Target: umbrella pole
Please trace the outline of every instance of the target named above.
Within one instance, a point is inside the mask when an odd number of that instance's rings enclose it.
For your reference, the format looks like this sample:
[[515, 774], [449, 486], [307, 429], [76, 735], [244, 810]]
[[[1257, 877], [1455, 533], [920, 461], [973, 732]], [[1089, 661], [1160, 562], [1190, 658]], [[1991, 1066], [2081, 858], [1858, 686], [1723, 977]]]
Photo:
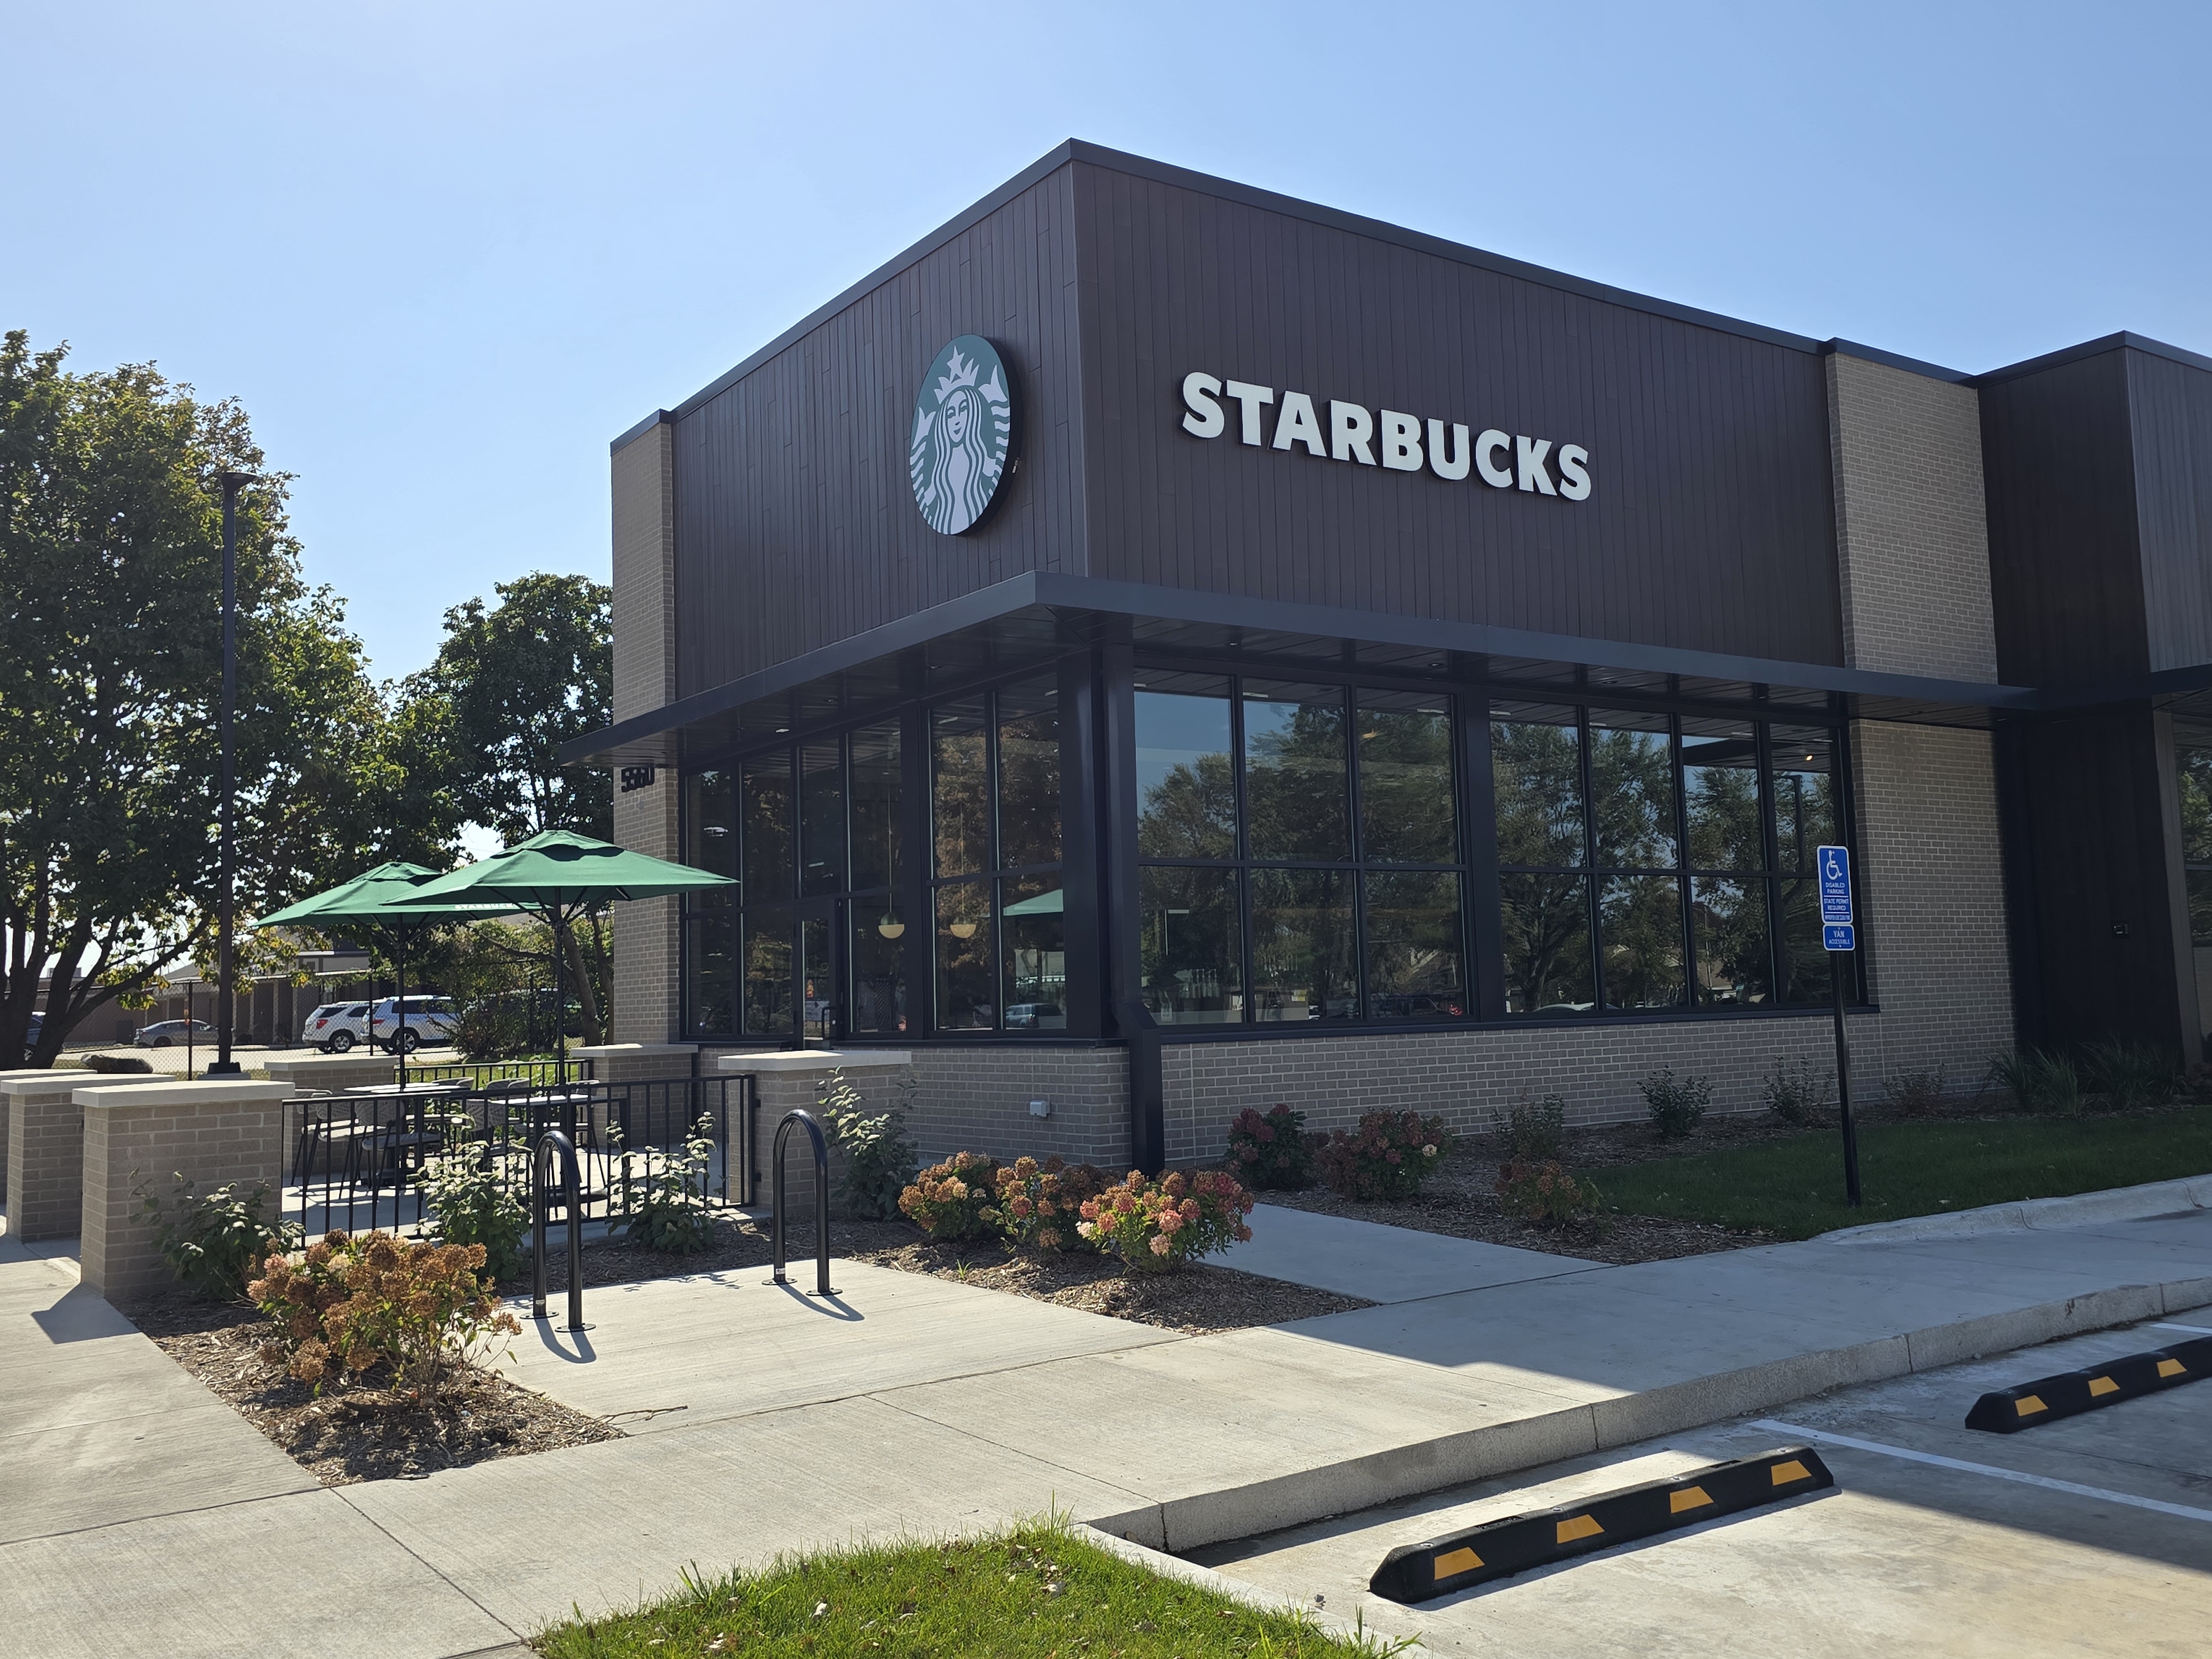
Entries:
[[556, 1088], [565, 1088], [565, 1004], [562, 952], [559, 919], [558, 905], [548, 908], [550, 919], [553, 962], [553, 980], [556, 1047]]
[[405, 958], [409, 930], [403, 927], [393, 930], [396, 940], [396, 967], [397, 979], [395, 1048], [398, 1062], [398, 1092], [404, 1094], [407, 1081], [404, 1033], [406, 1030], [405, 993]]

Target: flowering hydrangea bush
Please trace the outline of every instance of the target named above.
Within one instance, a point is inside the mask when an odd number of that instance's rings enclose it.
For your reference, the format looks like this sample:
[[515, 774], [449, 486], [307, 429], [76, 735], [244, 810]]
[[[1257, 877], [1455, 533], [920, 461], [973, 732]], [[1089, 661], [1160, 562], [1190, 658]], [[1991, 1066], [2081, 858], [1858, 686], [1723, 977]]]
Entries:
[[998, 1164], [988, 1156], [962, 1151], [949, 1160], [922, 1170], [899, 1196], [899, 1208], [934, 1241], [948, 1242], [988, 1236], [993, 1231]]
[[1070, 1167], [1056, 1154], [1040, 1163], [1028, 1155], [995, 1171], [996, 1204], [991, 1213], [995, 1224], [1012, 1244], [1024, 1250], [1066, 1251], [1089, 1243], [1079, 1231], [1084, 1203], [1105, 1191], [1109, 1183], [1103, 1172], [1087, 1164]]
[[1081, 1206], [1080, 1236], [1118, 1256], [1133, 1271], [1167, 1271], [1252, 1237], [1243, 1218], [1254, 1206], [1250, 1194], [1232, 1176], [1218, 1171], [1203, 1170], [1189, 1175], [1175, 1171], [1155, 1182], [1136, 1171]]
[[1364, 1115], [1355, 1132], [1334, 1131], [1321, 1153], [1322, 1176], [1331, 1189], [1345, 1198], [1364, 1201], [1395, 1201], [1411, 1197], [1439, 1166], [1453, 1139], [1441, 1118], [1424, 1118], [1411, 1110], [1396, 1113], [1376, 1111]]
[[1304, 1130], [1304, 1115], [1285, 1104], [1278, 1104], [1264, 1115], [1247, 1107], [1233, 1121], [1228, 1134], [1229, 1158], [1233, 1170], [1249, 1185], [1259, 1189], [1296, 1190], [1310, 1186], [1314, 1179], [1312, 1148]]
[[375, 1231], [358, 1237], [334, 1231], [309, 1247], [297, 1265], [278, 1253], [268, 1256], [246, 1293], [275, 1323], [278, 1333], [261, 1353], [316, 1389], [337, 1377], [387, 1367], [394, 1382], [426, 1395], [438, 1392], [457, 1364], [466, 1363], [498, 1335], [519, 1334], [520, 1325], [514, 1313], [502, 1310], [480, 1272], [487, 1256], [483, 1244], [429, 1244]]
[[1579, 1182], [1555, 1160], [1510, 1161], [1499, 1166], [1495, 1189], [1506, 1210], [1539, 1225], [1564, 1228], [1588, 1222], [1603, 1224], [1601, 1195], [1594, 1182]]

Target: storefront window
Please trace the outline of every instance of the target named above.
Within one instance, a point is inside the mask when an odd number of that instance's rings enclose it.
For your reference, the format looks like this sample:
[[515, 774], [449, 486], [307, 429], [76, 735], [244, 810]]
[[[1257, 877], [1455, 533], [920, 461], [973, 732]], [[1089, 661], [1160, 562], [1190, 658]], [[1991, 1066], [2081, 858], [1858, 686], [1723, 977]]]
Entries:
[[1239, 1023], [1244, 1017], [1238, 874], [1235, 869], [1149, 865], [1141, 870], [1139, 886], [1139, 955], [1142, 994], [1146, 1006], [1161, 1024], [1212, 1024]]
[[842, 743], [836, 739], [805, 746], [800, 751], [801, 891], [807, 896], [834, 894], [846, 890], [846, 803]]
[[1017, 869], [1057, 863], [1060, 857], [1060, 776], [1059, 724], [1055, 683], [1046, 678], [1008, 688], [997, 695], [999, 868]]
[[1461, 883], [1455, 872], [1372, 872], [1364, 877], [1368, 1017], [1372, 1019], [1459, 1018], [1469, 1008], [1463, 957]]
[[1228, 682], [1213, 677], [1158, 676], [1176, 690], [1139, 689], [1134, 696], [1139, 855], [1149, 859], [1233, 860], [1237, 855], [1237, 808]]
[[1692, 933], [1697, 966], [1696, 999], [1700, 1006], [1713, 1008], [1750, 1006], [1767, 1002], [1771, 988], [1771, 969], [1767, 927], [1766, 884], [1762, 881], [1701, 877], [1692, 881]]
[[1135, 696], [1141, 997], [1161, 1024], [1463, 1018], [1470, 1015], [1452, 702], [1440, 694], [1140, 670]]
[[935, 873], [943, 878], [989, 869], [988, 718], [986, 698], [977, 697], [938, 707], [931, 711], [933, 811]]
[[1248, 848], [1251, 858], [1340, 861], [1351, 858], [1346, 694], [1344, 688], [1247, 681], [1243, 708]]
[[744, 1034], [750, 1037], [783, 1038], [793, 1033], [793, 956], [794, 914], [788, 906], [749, 907], [744, 916], [742, 934], [744, 957]]
[[1254, 1018], [1259, 1021], [1296, 1023], [1328, 1019], [1349, 1020], [1360, 1017], [1351, 880], [1348, 872], [1327, 870], [1255, 869], [1251, 872]]
[[1842, 839], [1836, 735], [1828, 728], [1691, 715], [1496, 702], [1492, 724], [1508, 1012], [1545, 1015], [1696, 1007], [1712, 1010], [1822, 1000], [1831, 994], [1812, 869], [1814, 848]]
[[1518, 1015], [1554, 1016], [1588, 1013], [1595, 1006], [1587, 878], [1577, 875], [1505, 872], [1500, 875], [1502, 941], [1504, 960], [1507, 1012]]
[[[934, 898], [937, 1029], [1038, 1033], [1065, 1030], [1067, 1025], [1064, 901], [1058, 866], [1061, 851], [1061, 767], [1056, 676], [1041, 676], [930, 710], [936, 874], [940, 878]], [[997, 880], [965, 878], [995, 868], [1028, 872]]]
[[1066, 1029], [1066, 957], [1063, 894], [1057, 873], [1008, 879], [1000, 881], [1004, 1024], [1009, 1030], [1061, 1030]]
[[1499, 863], [1505, 868], [1564, 868], [1582, 866], [1586, 857], [1578, 716], [1572, 708], [1501, 703], [1492, 712], [1492, 757]]
[[792, 761], [787, 750], [750, 758], [742, 764], [740, 778], [740, 804], [742, 817], [742, 902], [748, 907], [789, 901], [793, 895]]
[[937, 1024], [943, 1030], [991, 1030], [997, 1024], [991, 908], [993, 883], [985, 879], [943, 884], [934, 890], [938, 975]]
[[[685, 777], [683, 808], [683, 861], [696, 868], [730, 877], [738, 875], [732, 778], [726, 770], [715, 769], [691, 773]], [[730, 888], [707, 889], [690, 896], [686, 908], [696, 911], [728, 908], [733, 902]]]
[[1450, 718], [1448, 709], [1431, 696], [1362, 691], [1357, 712], [1361, 826], [1364, 858], [1370, 862], [1435, 865], [1456, 861], [1458, 844]]

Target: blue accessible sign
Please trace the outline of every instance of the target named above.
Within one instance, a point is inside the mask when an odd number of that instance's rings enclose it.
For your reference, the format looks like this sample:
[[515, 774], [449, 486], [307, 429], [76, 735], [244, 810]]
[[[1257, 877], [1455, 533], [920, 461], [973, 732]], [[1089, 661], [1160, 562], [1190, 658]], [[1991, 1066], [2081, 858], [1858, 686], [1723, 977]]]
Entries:
[[1855, 950], [1855, 927], [1849, 923], [1824, 925], [1824, 948], [1829, 951], [1850, 952]]
[[1855, 921], [1849, 850], [1844, 847], [1823, 845], [1815, 849], [1823, 924], [1827, 927], [1849, 926]]

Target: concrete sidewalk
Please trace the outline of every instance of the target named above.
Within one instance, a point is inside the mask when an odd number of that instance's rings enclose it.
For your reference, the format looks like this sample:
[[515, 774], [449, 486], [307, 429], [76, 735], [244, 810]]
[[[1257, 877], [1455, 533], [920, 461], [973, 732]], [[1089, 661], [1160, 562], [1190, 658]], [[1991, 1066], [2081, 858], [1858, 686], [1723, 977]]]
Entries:
[[[1369, 1293], [1434, 1283], [1436, 1293], [1277, 1328], [1194, 1338], [936, 1279], [840, 1262], [829, 1304], [766, 1285], [763, 1269], [588, 1291], [584, 1337], [533, 1325], [517, 1346], [514, 1370], [524, 1383], [621, 1422], [630, 1438], [401, 1480], [321, 1490], [103, 1308], [70, 1304], [67, 1267], [0, 1252], [0, 1388], [31, 1377], [52, 1401], [70, 1397], [63, 1325], [82, 1320], [137, 1383], [92, 1413], [100, 1456], [65, 1449], [8, 1415], [0, 1433], [25, 1444], [0, 1462], [0, 1514], [44, 1490], [0, 1548], [0, 1618], [33, 1616], [57, 1656], [125, 1650], [158, 1632], [165, 1653], [368, 1653], [427, 1659], [493, 1649], [550, 1621], [663, 1591], [687, 1564], [710, 1569], [864, 1535], [976, 1528], [1056, 1505], [1144, 1542], [1186, 1549], [1778, 1406], [1839, 1383], [1903, 1375], [1963, 1357], [2212, 1303], [2212, 1213], [2055, 1231], [1837, 1248], [1817, 1242], [1616, 1268], [1270, 1209], [1261, 1212], [1251, 1265]], [[224, 1485], [146, 1477], [171, 1463], [224, 1472]]]

